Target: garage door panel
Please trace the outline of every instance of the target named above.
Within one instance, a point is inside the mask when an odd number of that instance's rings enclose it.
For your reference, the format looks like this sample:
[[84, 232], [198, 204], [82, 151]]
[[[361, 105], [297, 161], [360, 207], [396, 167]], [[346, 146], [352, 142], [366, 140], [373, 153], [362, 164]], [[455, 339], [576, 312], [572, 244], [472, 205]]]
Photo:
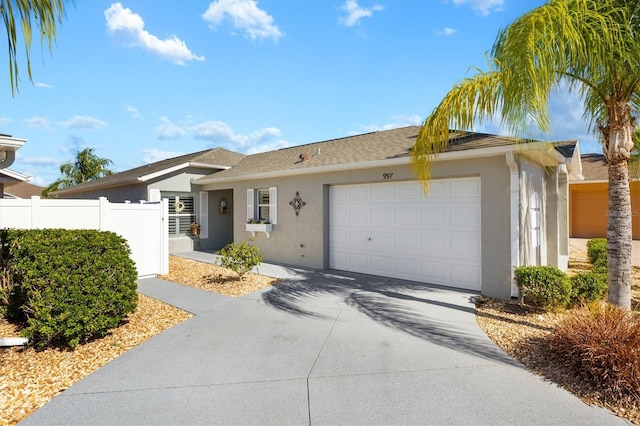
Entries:
[[371, 223], [374, 225], [378, 225], [383, 226], [389, 223], [393, 220], [394, 214], [394, 208], [391, 206], [379, 206], [379, 207], [371, 211]]
[[476, 198], [480, 193], [480, 181], [475, 179], [461, 179], [451, 181], [451, 197], [456, 198], [465, 197], [469, 197]]
[[481, 276], [480, 273], [480, 266], [462, 265], [458, 265], [452, 269], [452, 281], [462, 283], [464, 288], [468, 288], [474, 290], [480, 290], [481, 286], [479, 285]]
[[480, 228], [480, 207], [469, 207], [465, 206], [465, 207], [450, 208], [452, 218], [451, 223], [454, 227], [475, 227]]
[[377, 201], [381, 200], [384, 201], [392, 199], [394, 195], [394, 188], [392, 184], [382, 184], [376, 185], [371, 187], [371, 199]]
[[395, 271], [394, 258], [390, 256], [382, 256], [372, 255], [371, 260], [372, 272], [377, 275], [382, 275], [386, 276], [393, 273]]
[[439, 256], [450, 257], [451, 255], [451, 248], [450, 239], [449, 235], [443, 234], [433, 234], [429, 235], [423, 235], [421, 239], [422, 241], [421, 252], [427, 257], [435, 257]]
[[406, 206], [406, 208], [399, 208], [395, 210], [395, 213], [393, 225], [400, 227], [407, 227], [416, 226], [418, 223], [418, 217], [419, 217], [417, 209], [415, 206]]
[[443, 226], [448, 224], [448, 215], [449, 211], [446, 207], [442, 206], [426, 206], [421, 208], [421, 225], [425, 226]]
[[420, 181], [338, 186], [330, 188], [330, 267], [352, 271], [477, 290], [481, 284], [481, 242], [480, 179], [475, 178], [437, 180], [430, 182], [429, 195], [425, 196]]
[[447, 263], [443, 263], [428, 261], [423, 261], [421, 266], [422, 268], [422, 274], [427, 280], [435, 282], [450, 282], [450, 275], [451, 266]]
[[350, 253], [349, 258], [349, 262], [348, 262], [351, 267], [359, 269], [361, 271], [365, 271], [370, 269], [370, 261], [369, 263], [370, 256], [366, 254], [356, 253]]
[[386, 251], [393, 250], [394, 246], [394, 233], [390, 232], [371, 232], [371, 240], [369, 241], [371, 249], [381, 251]]
[[414, 233], [399, 233], [401, 232], [395, 234], [395, 243], [392, 247], [399, 252], [403, 252], [414, 253], [419, 249], [419, 241], [418, 236]]
[[395, 199], [415, 199], [421, 196], [421, 192], [422, 190], [416, 182], [407, 182], [405, 183], [400, 183], [394, 184], [395, 190]]
[[366, 226], [370, 224], [370, 209], [365, 206], [354, 206], [349, 208], [348, 225]]
[[481, 243], [479, 238], [475, 235], [452, 235], [451, 238], [453, 254], [459, 259], [470, 260], [474, 260], [479, 258], [481, 250]]

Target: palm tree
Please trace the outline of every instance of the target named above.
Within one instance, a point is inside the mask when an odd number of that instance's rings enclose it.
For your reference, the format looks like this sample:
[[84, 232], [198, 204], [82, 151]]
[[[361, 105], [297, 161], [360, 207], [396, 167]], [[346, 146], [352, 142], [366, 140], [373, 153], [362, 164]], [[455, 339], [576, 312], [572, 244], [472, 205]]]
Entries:
[[[9, 72], [12, 96], [18, 88], [19, 81], [17, 57], [17, 29], [19, 25], [22, 29], [26, 57], [27, 71], [29, 80], [33, 82], [31, 69], [30, 54], [34, 21], [39, 29], [41, 45], [46, 38], [50, 51], [56, 38], [56, 25], [62, 21], [64, 10], [64, 0], [0, 0], [0, 15], [7, 33], [9, 57]], [[16, 19], [19, 15], [19, 22], [16, 26]]]
[[63, 176], [48, 186], [42, 193], [43, 197], [48, 197], [50, 193], [65, 188], [85, 182], [114, 174], [108, 167], [112, 162], [111, 160], [99, 157], [94, 154], [94, 148], [87, 148], [78, 152], [74, 161], [63, 163], [60, 167], [60, 171]]
[[634, 144], [633, 137], [640, 98], [640, 0], [551, 0], [543, 5], [523, 15], [499, 33], [489, 56], [489, 71], [479, 70], [473, 75], [458, 82], [424, 121], [418, 136], [412, 158], [416, 174], [426, 182], [430, 176], [430, 163], [433, 157], [446, 150], [450, 128], [469, 128], [497, 115], [501, 116], [502, 122], [511, 133], [524, 136], [531, 124], [546, 132], [550, 128], [548, 98], [552, 90], [563, 84], [572, 92], [579, 94], [584, 104], [584, 117], [589, 123], [591, 132], [598, 135], [608, 163], [608, 232], [609, 302], [621, 307], [630, 308], [632, 227], [629, 182], [629, 162]]

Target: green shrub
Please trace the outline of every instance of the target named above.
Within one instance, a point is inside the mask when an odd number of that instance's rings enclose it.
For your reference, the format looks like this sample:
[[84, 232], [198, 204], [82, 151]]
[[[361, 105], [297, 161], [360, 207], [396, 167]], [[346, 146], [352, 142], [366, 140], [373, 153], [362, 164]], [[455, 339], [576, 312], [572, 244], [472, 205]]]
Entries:
[[570, 376], [576, 377], [592, 386], [608, 400], [638, 400], [640, 395], [640, 318], [637, 313], [620, 309], [604, 303], [593, 311], [583, 307], [557, 326], [549, 344], [550, 356], [565, 368]]
[[589, 272], [583, 272], [573, 276], [570, 278], [572, 291], [571, 298], [571, 304], [576, 305], [585, 302], [589, 303], [603, 298], [607, 292], [608, 288], [608, 275], [591, 271]]
[[253, 267], [257, 266], [261, 263], [263, 258], [259, 248], [245, 242], [242, 242], [238, 244], [233, 243], [229, 244], [220, 251], [220, 255], [219, 262], [221, 266], [228, 268], [237, 273], [241, 281], [246, 273], [252, 270]]
[[10, 230], [2, 233], [0, 245], [8, 249], [8, 269], [10, 276], [10, 293], [8, 310], [14, 318], [26, 321], [26, 326], [22, 331], [23, 336], [29, 338], [36, 347], [41, 348], [52, 345], [74, 347], [90, 338], [105, 336], [111, 328], [118, 326], [126, 315], [134, 311], [137, 305], [137, 273], [125, 240], [114, 233], [88, 230], [69, 230], [49, 229], [45, 230]]
[[551, 310], [567, 306], [570, 300], [571, 292], [571, 283], [569, 277], [556, 267], [550, 266], [530, 266], [514, 268], [515, 279], [523, 301], [528, 304], [542, 308], [546, 310]]
[[607, 242], [606, 238], [595, 238], [587, 241], [587, 254], [590, 262], [592, 263], [594, 272], [603, 273], [607, 273], [608, 266], [607, 261]]

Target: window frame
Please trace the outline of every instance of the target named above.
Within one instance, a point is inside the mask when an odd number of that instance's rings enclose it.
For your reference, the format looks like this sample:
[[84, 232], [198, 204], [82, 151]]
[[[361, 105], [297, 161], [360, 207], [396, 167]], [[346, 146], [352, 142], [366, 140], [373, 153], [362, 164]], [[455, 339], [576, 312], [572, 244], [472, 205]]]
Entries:
[[[272, 224], [277, 224], [277, 187], [262, 187], [258, 188], [247, 188], [247, 222], [254, 221], [258, 221], [261, 223], [268, 222]], [[268, 203], [260, 203], [260, 194], [265, 192], [267, 190]], [[262, 207], [268, 209], [268, 218], [261, 218], [260, 212]]]
[[[171, 238], [175, 238], [187, 236], [191, 234], [190, 224], [197, 221], [198, 215], [199, 200], [198, 193], [190, 192], [162, 192], [161, 194], [161, 199], [167, 199], [169, 204], [168, 222], [169, 236]], [[185, 198], [192, 198], [193, 201], [192, 208], [189, 212], [183, 212], [179, 213], [175, 212], [176, 204], [180, 201], [180, 197]], [[173, 224], [174, 232], [171, 232], [171, 224], [173, 220]], [[187, 219], [187, 224], [182, 223], [185, 218]], [[173, 209], [174, 213], [170, 213]]]

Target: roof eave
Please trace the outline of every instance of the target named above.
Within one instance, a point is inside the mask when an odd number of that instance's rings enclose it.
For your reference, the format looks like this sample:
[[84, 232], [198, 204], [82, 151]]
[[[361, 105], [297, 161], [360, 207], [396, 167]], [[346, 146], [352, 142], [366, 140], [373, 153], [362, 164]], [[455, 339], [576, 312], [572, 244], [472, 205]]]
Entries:
[[[204, 185], [261, 179], [302, 175], [364, 169], [411, 164], [411, 156], [404, 156], [404, 157], [348, 163], [306, 168], [302, 169], [290, 169], [243, 175], [238, 176], [220, 177], [214, 175], [196, 179], [192, 179], [191, 183], [202, 186]], [[469, 150], [450, 152], [439, 154], [436, 161], [445, 161], [484, 157], [495, 156], [520, 150], [523, 147], [516, 145], [503, 145], [503, 146], [473, 149]], [[564, 164], [565, 159], [561, 154], [553, 155], [549, 149], [547, 143], [541, 142], [528, 144], [528, 150], [521, 153], [527, 152], [530, 150], [541, 151], [549, 154], [555, 161], [555, 165]], [[208, 188], [204, 187], [202, 189], [206, 190]]]

